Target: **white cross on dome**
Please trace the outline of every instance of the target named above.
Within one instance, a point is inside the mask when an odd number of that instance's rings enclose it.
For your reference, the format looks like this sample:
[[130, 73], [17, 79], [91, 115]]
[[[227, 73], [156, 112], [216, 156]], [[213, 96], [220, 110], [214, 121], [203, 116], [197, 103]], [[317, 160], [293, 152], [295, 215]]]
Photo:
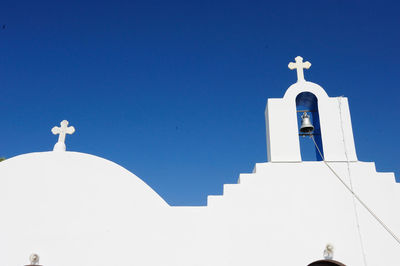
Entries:
[[75, 132], [75, 128], [72, 126], [68, 127], [69, 122], [67, 120], [63, 120], [60, 124], [62, 126], [58, 127], [56, 126], [52, 128], [51, 132], [55, 135], [59, 134], [59, 138], [53, 149], [53, 151], [64, 151], [66, 150], [65, 141], [66, 134], [72, 134]]

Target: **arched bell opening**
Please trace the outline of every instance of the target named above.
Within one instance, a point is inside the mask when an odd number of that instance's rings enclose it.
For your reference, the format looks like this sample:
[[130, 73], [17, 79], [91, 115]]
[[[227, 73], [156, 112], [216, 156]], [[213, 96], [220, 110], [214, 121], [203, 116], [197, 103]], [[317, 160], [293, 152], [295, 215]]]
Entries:
[[[324, 160], [319, 153], [319, 150], [323, 157], [323, 151], [321, 134], [319, 117], [318, 106], [318, 99], [313, 93], [309, 92], [303, 92], [298, 94], [296, 98], [296, 105], [298, 126], [299, 138], [301, 152], [301, 156], [303, 161], [319, 161]], [[314, 141], [310, 138], [313, 137], [318, 147], [318, 150], [315, 146]]]
[[346, 265], [340, 262], [332, 260], [318, 260], [320, 261], [316, 261], [308, 265], [309, 266], [346, 266]]

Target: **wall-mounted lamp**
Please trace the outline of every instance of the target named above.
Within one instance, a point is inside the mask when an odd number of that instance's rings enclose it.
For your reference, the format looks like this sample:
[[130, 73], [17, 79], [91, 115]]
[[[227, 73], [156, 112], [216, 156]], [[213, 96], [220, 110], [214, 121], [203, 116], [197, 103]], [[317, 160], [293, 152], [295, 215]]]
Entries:
[[42, 266], [37, 264], [39, 264], [39, 255], [35, 254], [31, 254], [29, 258], [30, 260], [30, 264], [28, 265], [25, 266]]

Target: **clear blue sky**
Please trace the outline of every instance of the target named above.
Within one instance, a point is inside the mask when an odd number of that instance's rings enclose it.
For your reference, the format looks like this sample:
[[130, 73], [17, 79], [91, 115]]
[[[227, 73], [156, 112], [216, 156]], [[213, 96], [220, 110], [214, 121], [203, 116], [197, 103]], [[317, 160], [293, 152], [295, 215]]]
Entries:
[[400, 175], [399, 107], [400, 101], [400, 20], [398, 3], [357, 1], [112, 1], [1, 1], [0, 17], [0, 155], [9, 158], [23, 153], [51, 150], [57, 139], [49, 130], [63, 119], [67, 119], [77, 130], [75, 134], [66, 138], [68, 150], [94, 154], [114, 161], [139, 176], [172, 205], [200, 205], [206, 203], [206, 195], [222, 193], [223, 183], [236, 183], [239, 173], [252, 172], [255, 162], [266, 162], [266, 148], [264, 111], [267, 98], [281, 98], [287, 87], [296, 81], [296, 73], [286, 67], [299, 54], [312, 63], [312, 68], [305, 73], [306, 79], [322, 85], [330, 96], [346, 95], [349, 99], [358, 158], [362, 161], [375, 161], [378, 171], [394, 171], [398, 179]]

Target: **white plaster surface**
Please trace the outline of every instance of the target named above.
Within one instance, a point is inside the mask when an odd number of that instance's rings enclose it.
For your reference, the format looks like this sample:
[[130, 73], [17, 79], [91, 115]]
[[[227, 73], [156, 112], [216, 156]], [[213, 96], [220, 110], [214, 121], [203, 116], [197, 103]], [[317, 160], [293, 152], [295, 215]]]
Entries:
[[[223, 196], [209, 196], [207, 207], [171, 207], [139, 178], [125, 169], [107, 160], [91, 155], [74, 152], [43, 152], [26, 154], [12, 158], [0, 163], [0, 251], [4, 265], [24, 265], [30, 254], [34, 252], [41, 256], [41, 265], [72, 265], [103, 266], [110, 265], [227, 265], [305, 265], [322, 258], [325, 245], [331, 242], [335, 248], [334, 258], [348, 265], [363, 265], [352, 196], [322, 162], [275, 163], [271, 162], [257, 164], [254, 173], [240, 175], [239, 183], [225, 185]], [[400, 185], [396, 184], [393, 173], [376, 173], [374, 163], [352, 162], [348, 164], [355, 190], [396, 233], [400, 235], [400, 220], [397, 206], [400, 201]], [[357, 203], [360, 219], [360, 228], [367, 258], [368, 265], [379, 265], [396, 266], [400, 264], [399, 253], [400, 247], [361, 206]], [[337, 162], [330, 165], [348, 182], [347, 163]]]
[[209, 196], [207, 206], [197, 207], [186, 206], [178, 207], [169, 206], [159, 195], [135, 175], [113, 162], [92, 155], [75, 152], [45, 152], [25, 154], [0, 162], [0, 251], [1, 265], [20, 266], [27, 264], [30, 253], [37, 253], [41, 256], [40, 264], [46, 266], [108, 266], [112, 265], [141, 266], [267, 266], [307, 265], [322, 258], [326, 244], [332, 244], [334, 248], [333, 259], [351, 266], [363, 266], [365, 257], [368, 266], [400, 266], [400, 246], [359, 203], [323, 162], [302, 162], [299, 147], [295, 99], [300, 92], [309, 91], [318, 98], [323, 149], [327, 162], [360, 197], [396, 234], [400, 236], [400, 184], [396, 183], [393, 173], [377, 173], [374, 163], [357, 161], [347, 98], [330, 98], [320, 86], [303, 80], [291, 86], [282, 99], [268, 99], [266, 111], [268, 154], [268, 162], [256, 164], [253, 173], [241, 174], [237, 184], [225, 184], [223, 195]]

